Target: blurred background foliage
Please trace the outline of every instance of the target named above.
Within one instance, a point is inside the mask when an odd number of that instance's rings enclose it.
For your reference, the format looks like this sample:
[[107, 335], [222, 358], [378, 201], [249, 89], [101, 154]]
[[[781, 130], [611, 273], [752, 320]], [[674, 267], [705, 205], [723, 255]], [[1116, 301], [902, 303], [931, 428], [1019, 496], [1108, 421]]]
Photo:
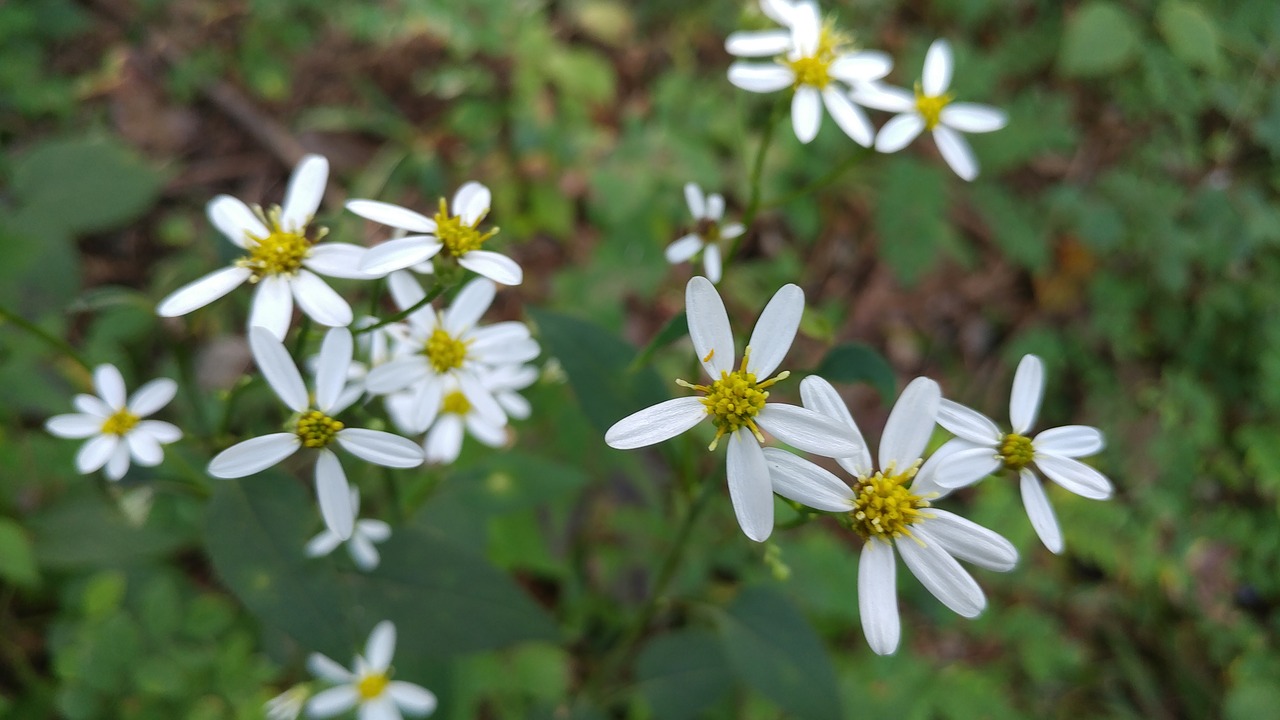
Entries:
[[[976, 622], [955, 618], [903, 573], [904, 644], [894, 658], [872, 656], [856, 621], [856, 541], [830, 523], [810, 523], [759, 547], [742, 538], [722, 497], [715, 497], [635, 653], [624, 646], [690, 495], [679, 476], [723, 484], [722, 461], [693, 436], [643, 454], [608, 451], [601, 429], [628, 412], [678, 392], [669, 379], [696, 371], [678, 330], [687, 267], [667, 267], [661, 250], [688, 221], [679, 187], [690, 179], [727, 195], [732, 216], [745, 208], [749, 165], [772, 100], [734, 90], [725, 79], [724, 36], [768, 23], [749, 2], [450, 0], [9, 0], [0, 6], [0, 306], [71, 342], [89, 362], [116, 362], [132, 385], [158, 375], [182, 378], [185, 390], [168, 412], [189, 434], [158, 469], [137, 468], [118, 486], [73, 474], [72, 445], [41, 430], [88, 381], [83, 368], [6, 322], [0, 346], [0, 716], [19, 718], [254, 718], [267, 698], [303, 678], [305, 650], [345, 659], [384, 616], [400, 625], [397, 675], [434, 689], [444, 718], [754, 718], [1269, 717], [1280, 704], [1280, 322], [1280, 8], [1271, 0], [851, 0], [824, 6], [864, 45], [893, 54], [895, 84], [909, 85], [935, 36], [955, 46], [957, 97], [1007, 108], [1009, 128], [972, 139], [984, 172], [972, 185], [952, 177], [927, 141], [890, 157], [857, 148], [829, 122], [807, 148], [781, 128], [764, 167], [763, 211], [722, 289], [741, 329], [782, 282], [804, 286], [810, 308], [789, 364], [837, 379], [869, 436], [879, 434], [895, 386], [920, 373], [938, 378], [949, 396], [1002, 418], [1013, 365], [1025, 351], [1041, 354], [1050, 370], [1043, 422], [1100, 425], [1110, 445], [1098, 462], [1119, 488], [1109, 504], [1054, 493], [1068, 550], [1055, 558], [1037, 544], [1010, 483], [990, 480], [954, 499], [964, 513], [1013, 539], [1024, 559], [1013, 574], [979, 573], [991, 606]], [[304, 560], [299, 550], [319, 525], [304, 486], [276, 476], [213, 484], [200, 471], [210, 452], [277, 410], [260, 382], [237, 381], [250, 367], [240, 334], [246, 293], [172, 324], [153, 317], [155, 300], [231, 256], [202, 214], [214, 193], [272, 201], [303, 150], [327, 154], [336, 169], [322, 218], [339, 238], [376, 239], [339, 207], [344, 194], [426, 206], [470, 178], [493, 187], [500, 244], [525, 266], [526, 284], [500, 293], [497, 314], [532, 319], [553, 365], [530, 394], [536, 412], [506, 455], [468, 450], [455, 467], [408, 473], [394, 494], [377, 471], [356, 472], [369, 508], [397, 523], [381, 569], [365, 577], [344, 558]], [[656, 337], [650, 368], [635, 351]]]

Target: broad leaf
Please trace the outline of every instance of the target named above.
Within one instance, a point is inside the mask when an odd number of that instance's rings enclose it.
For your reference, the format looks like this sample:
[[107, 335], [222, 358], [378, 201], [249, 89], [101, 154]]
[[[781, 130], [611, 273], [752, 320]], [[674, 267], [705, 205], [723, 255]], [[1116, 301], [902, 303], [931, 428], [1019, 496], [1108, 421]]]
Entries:
[[892, 368], [884, 357], [870, 346], [859, 343], [847, 343], [832, 348], [812, 373], [832, 382], [845, 383], [866, 382], [876, 389], [886, 403], [892, 403], [895, 391], [895, 377]]
[[652, 717], [664, 720], [684, 720], [699, 717], [704, 710], [718, 701], [732, 688], [733, 675], [715, 634], [707, 630], [688, 629], [657, 637], [646, 645], [637, 660], [636, 673], [637, 689], [649, 705]]

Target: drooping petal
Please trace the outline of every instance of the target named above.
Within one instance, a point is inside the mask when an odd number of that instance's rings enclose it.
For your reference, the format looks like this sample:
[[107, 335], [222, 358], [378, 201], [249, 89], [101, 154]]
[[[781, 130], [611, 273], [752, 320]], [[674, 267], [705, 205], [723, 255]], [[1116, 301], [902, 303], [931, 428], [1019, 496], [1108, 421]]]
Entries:
[[912, 141], [924, 130], [925, 122], [921, 116], [913, 112], [908, 112], [896, 116], [888, 121], [880, 130], [875, 139], [875, 150], [884, 153], [891, 153], [900, 150]]
[[[398, 271], [390, 274], [387, 279], [388, 288], [396, 304], [401, 311], [417, 306], [426, 296], [426, 292], [410, 272]], [[434, 310], [428, 307], [418, 311], [427, 317], [434, 317]]]
[[273, 466], [296, 452], [302, 446], [296, 433], [286, 432], [269, 434], [243, 441], [224, 450], [210, 461], [207, 472], [215, 478], [237, 478], [251, 475]]
[[683, 190], [687, 205], [693, 218], [697, 220], [705, 219], [707, 213], [704, 193], [700, 187], [695, 183], [690, 182], [686, 183]]
[[92, 415], [76, 413], [78, 414], [65, 414], [52, 417], [46, 421], [45, 428], [48, 432], [60, 438], [73, 439], [83, 439], [102, 433], [103, 419]]
[[1100, 430], [1091, 426], [1071, 425], [1046, 430], [1036, 435], [1033, 441], [1033, 447], [1037, 453], [1042, 452], [1062, 457], [1073, 458], [1085, 457], [1102, 451], [1105, 446], [1105, 440]]
[[652, 445], [679, 435], [708, 417], [705, 407], [699, 397], [683, 397], [666, 401], [637, 412], [615, 423], [606, 433], [606, 444], [616, 449], [632, 449]]
[[705, 276], [713, 285], [720, 282], [722, 275], [722, 255], [718, 245], [712, 244], [707, 246], [704, 251], [703, 258]]
[[369, 572], [376, 568], [380, 561], [380, 554], [372, 542], [357, 531], [348, 542], [348, 551], [355, 565], [364, 572]]
[[247, 248], [247, 237], [264, 238], [269, 235], [269, 231], [262, 222], [245, 203], [238, 199], [227, 195], [218, 195], [206, 205], [206, 213], [210, 221], [219, 232], [239, 248]]
[[757, 542], [763, 542], [771, 535], [773, 527], [773, 502], [769, 468], [760, 445], [745, 427], [730, 434], [727, 455], [727, 476], [731, 500], [740, 526], [747, 537]]
[[113, 435], [99, 435], [92, 438], [82, 445], [76, 456], [76, 466], [79, 473], [86, 474], [94, 472], [104, 466], [113, 455], [120, 441], [119, 436]]
[[433, 464], [448, 464], [457, 459], [463, 442], [464, 424], [461, 418], [454, 414], [442, 414], [432, 425], [424, 441], [424, 449], [426, 461]]
[[731, 240], [737, 238], [745, 232], [745, 227], [742, 223], [736, 222], [729, 222], [721, 226], [721, 232], [720, 236], [722, 240]]
[[114, 409], [124, 408], [127, 402], [126, 387], [122, 375], [114, 365], [102, 364], [95, 367], [93, 373], [93, 379], [96, 392], [108, 405]]
[[209, 274], [180, 288], [169, 295], [158, 304], [156, 314], [162, 317], [175, 317], [187, 314], [222, 297], [246, 281], [252, 274], [248, 268], [231, 266]]
[[264, 278], [259, 282], [252, 302], [249, 323], [250, 328], [258, 327], [266, 330], [275, 338], [282, 341], [287, 334], [293, 315], [293, 302], [289, 282], [284, 276], [272, 275]]
[[284, 229], [292, 231], [300, 231], [305, 228], [315, 214], [323, 198], [329, 170], [329, 163], [323, 156], [311, 154], [304, 157], [296, 167], [290, 179], [282, 205], [281, 216], [281, 224]]
[[427, 716], [434, 712], [437, 705], [437, 700], [435, 695], [426, 689], [414, 684], [402, 681], [393, 681], [389, 686], [387, 692], [403, 712], [416, 716]]
[[664, 256], [669, 263], [676, 264], [687, 261], [695, 255], [703, 247], [703, 239], [694, 232], [681, 237], [667, 246], [664, 252]]
[[825, 107], [842, 131], [862, 147], [870, 147], [873, 143], [875, 134], [874, 129], [866, 115], [860, 108], [853, 104], [843, 91], [832, 85], [822, 90], [822, 97]]
[[169, 378], [158, 378], [143, 385], [131, 395], [127, 403], [129, 411], [139, 417], [145, 417], [154, 413], [166, 406], [176, 394], [177, 388], [177, 383]]
[[474, 250], [461, 256], [458, 260], [458, 264], [464, 268], [498, 283], [508, 286], [516, 286], [523, 283], [523, 270], [513, 259], [499, 253], [483, 250]]
[[860, 451], [846, 458], [837, 458], [837, 462], [845, 469], [855, 476], [869, 476], [874, 470], [873, 461], [864, 439], [845, 403], [833, 386], [826, 380], [816, 375], [807, 377], [802, 381], [800, 386], [802, 403], [804, 407], [819, 413], [838, 422], [850, 431], [851, 438], [862, 447]]
[[438, 228], [435, 220], [420, 213], [398, 205], [374, 200], [357, 199], [349, 201], [345, 204], [346, 209], [366, 219], [392, 227], [406, 230], [413, 233], [434, 234]]
[[509, 417], [518, 420], [524, 420], [531, 416], [532, 408], [528, 400], [513, 391], [495, 393], [495, 399]]
[[455, 337], [472, 328], [491, 305], [496, 295], [496, 286], [493, 281], [483, 278], [477, 278], [466, 284], [458, 294], [443, 315], [443, 328]]
[[767, 403], [755, 418], [759, 426], [782, 441], [804, 451], [828, 457], [839, 458], [857, 456], [862, 447], [845, 426], [838, 421], [803, 407], [780, 403]]
[[328, 555], [343, 542], [340, 537], [326, 528], [310, 540], [304, 548], [304, 554], [308, 557], [320, 557]]
[[104, 469], [104, 475], [110, 480], [114, 481], [119, 480], [125, 475], [129, 468], [131, 453], [127, 442], [122, 440], [117, 445], [107, 462]]
[[765, 448], [764, 453], [769, 468], [772, 490], [777, 494], [812, 508], [828, 512], [849, 512], [852, 508], [853, 493], [850, 487], [826, 470], [793, 454], [777, 448]]
[[1113, 493], [1113, 487], [1109, 479], [1099, 471], [1077, 460], [1041, 452], [1035, 454], [1034, 463], [1048, 478], [1070, 492], [1089, 499], [1102, 500], [1110, 498]]
[[1022, 358], [1015, 373], [1010, 400], [1010, 417], [1013, 431], [1018, 434], [1026, 434], [1035, 423], [1043, 397], [1045, 380], [1043, 363], [1039, 357], [1029, 353]]
[[943, 544], [924, 527], [919, 524], [912, 526], [913, 533], [921, 542], [915, 542], [910, 539], [895, 544], [908, 568], [935, 597], [950, 609], [962, 616], [971, 618], [981, 614], [986, 604], [985, 595], [975, 580], [944, 548]]
[[367, 391], [374, 394], [389, 394], [403, 389], [421, 380], [430, 374], [430, 368], [424, 357], [419, 355], [394, 359], [372, 369], [366, 377], [365, 384]]
[[859, 562], [858, 587], [859, 613], [864, 634], [872, 650], [880, 655], [889, 655], [896, 651], [900, 638], [900, 621], [896, 599], [896, 567], [893, 546], [872, 537], [864, 544]]
[[722, 300], [709, 279], [696, 276], [690, 279], [686, 287], [686, 311], [690, 337], [700, 361], [709, 376], [718, 379], [722, 373], [734, 370], [734, 349], [733, 338], [726, 310]]
[[978, 176], [979, 168], [977, 159], [967, 141], [957, 132], [943, 125], [938, 125], [933, 130], [933, 137], [940, 153], [946, 162], [959, 177], [967, 181], [971, 181]]
[[416, 389], [412, 396], [413, 400], [409, 416], [410, 428], [412, 433], [418, 433], [426, 431], [436, 419], [443, 401], [443, 384], [438, 378], [433, 377], [419, 381]]
[[317, 498], [321, 513], [327, 527], [345, 541], [350, 538], [354, 528], [354, 516], [352, 510], [351, 489], [338, 457], [329, 449], [321, 449], [317, 455], [315, 470], [315, 485]]
[[828, 73], [833, 77], [851, 85], [855, 85], [877, 81], [885, 77], [892, 70], [893, 62], [890, 56], [886, 53], [878, 51], [860, 51], [843, 55], [835, 60], [828, 69]]
[[144, 420], [139, 422], [134, 431], [147, 433], [163, 444], [175, 442], [181, 438], [183, 434], [181, 430], [176, 426], [168, 422], [152, 420]]
[[465, 224], [473, 226], [488, 213], [491, 203], [491, 193], [489, 189], [479, 182], [472, 181], [466, 183], [458, 189], [453, 199], [452, 212], [463, 220]]
[[947, 41], [943, 39], [933, 41], [927, 52], [924, 64], [922, 82], [922, 89], [925, 95], [935, 97], [945, 94], [950, 85], [953, 68], [953, 58], [951, 49]]
[[772, 375], [789, 351], [795, 336], [804, 311], [804, 292], [795, 284], [787, 284], [778, 290], [761, 313], [748, 343], [750, 354], [747, 364], [747, 370], [755, 374], [760, 382]]
[[993, 473], [1001, 467], [1003, 460], [992, 447], [981, 446], [976, 448], [956, 451], [937, 465], [934, 479], [939, 486], [949, 489], [956, 489], [971, 485]]
[[331, 327], [344, 327], [351, 324], [353, 317], [352, 310], [346, 300], [316, 275], [304, 269], [299, 271], [290, 283], [296, 300], [300, 308], [317, 323]]
[[713, 221], [718, 222], [723, 218], [725, 203], [723, 196], [718, 193], [712, 193], [706, 196], [706, 219]]
[[404, 720], [395, 703], [386, 693], [378, 697], [364, 702], [359, 707], [356, 720]]
[[360, 698], [357, 688], [353, 685], [349, 684], [329, 688], [321, 691], [307, 701], [306, 712], [308, 717], [321, 718], [330, 718], [346, 712], [356, 706]]
[[957, 436], [978, 444], [994, 446], [1000, 442], [1003, 436], [996, 424], [984, 415], [956, 402], [943, 398], [939, 407], [937, 423]]
[[391, 621], [381, 621], [374, 627], [367, 641], [364, 657], [372, 669], [379, 672], [384, 672], [390, 666], [394, 656], [396, 641], [396, 627]]
[[308, 394], [301, 375], [284, 345], [268, 331], [260, 327], [254, 327], [249, 330], [250, 347], [256, 363], [268, 383], [288, 408], [296, 412], [302, 412], [310, 406]]
[[505, 424], [500, 425], [491, 422], [475, 413], [470, 413], [464, 417], [465, 428], [471, 436], [487, 446], [496, 448], [503, 447], [508, 439]]
[[791, 36], [788, 30], [767, 30], [765, 31], [741, 31], [732, 33], [726, 38], [725, 49], [730, 55], [753, 58], [764, 57], [770, 57], [786, 53], [791, 47]]
[[941, 398], [940, 389], [936, 382], [920, 376], [908, 384], [895, 404], [886, 423], [879, 451], [879, 462], [881, 470], [887, 471], [892, 466], [900, 472], [921, 458], [933, 431]]
[[418, 444], [408, 439], [388, 432], [358, 428], [343, 428], [334, 438], [345, 449], [360, 458], [369, 462], [387, 467], [404, 468], [416, 467], [422, 464], [423, 458], [422, 452]]
[[346, 683], [351, 681], [354, 676], [350, 671], [326, 656], [319, 653], [311, 653], [308, 657], [306, 665], [309, 671], [318, 678], [333, 683]]
[[954, 557], [971, 562], [987, 569], [1002, 572], [1010, 571], [1017, 565], [1018, 553], [1012, 544], [1002, 536], [988, 529], [948, 511], [932, 508], [928, 512], [934, 516], [923, 521], [930, 535], [943, 544], [945, 550]]
[[916, 111], [916, 105], [915, 96], [910, 92], [901, 88], [875, 83], [856, 85], [850, 93], [850, 99], [855, 103], [864, 107], [895, 113], [912, 113]]
[[1020, 471], [1020, 487], [1022, 501], [1034, 530], [1046, 548], [1056, 554], [1061, 554], [1064, 548], [1063, 537], [1056, 516], [1041, 482], [1030, 469], [1024, 468]]
[[794, 132], [801, 143], [807, 144], [815, 138], [820, 128], [822, 115], [822, 106], [820, 93], [817, 88], [806, 85], [798, 86], [793, 95], [791, 107], [791, 116]]
[[744, 62], [735, 62], [728, 68], [728, 79], [731, 84], [739, 88], [750, 92], [765, 93], [780, 91], [791, 86], [795, 79], [794, 72], [784, 65]]
[[364, 280], [373, 276], [363, 270], [363, 261], [368, 251], [367, 248], [349, 243], [333, 242], [324, 242], [313, 247], [303, 262], [304, 267], [322, 275], [338, 278]]
[[163, 450], [155, 437], [147, 433], [139, 432], [135, 429], [124, 437], [129, 453], [137, 464], [144, 467], [149, 467], [157, 465], [163, 460]]
[[1007, 124], [1007, 116], [1003, 111], [990, 106], [973, 103], [951, 103], [942, 108], [939, 122], [960, 132], [973, 133], [980, 133], [991, 132], [1001, 129]]
[[357, 532], [365, 536], [371, 541], [375, 543], [383, 542], [391, 537], [392, 533], [391, 527], [385, 521], [374, 519], [362, 519], [357, 522]]
[[319, 353], [315, 381], [315, 395], [316, 407], [323, 412], [327, 413], [331, 412], [345, 386], [353, 357], [354, 345], [351, 333], [345, 328], [333, 328], [326, 333]]

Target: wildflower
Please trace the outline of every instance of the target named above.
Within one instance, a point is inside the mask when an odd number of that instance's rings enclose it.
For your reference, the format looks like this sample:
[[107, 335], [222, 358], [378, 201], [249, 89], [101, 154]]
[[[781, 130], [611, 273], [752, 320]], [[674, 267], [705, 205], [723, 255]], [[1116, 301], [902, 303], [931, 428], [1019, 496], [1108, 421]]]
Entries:
[[436, 708], [437, 700], [433, 693], [419, 685], [391, 679], [396, 637], [395, 625], [389, 621], [382, 621], [371, 632], [363, 657], [357, 654], [351, 671], [318, 652], [308, 657], [308, 667], [315, 676], [336, 685], [318, 693], [307, 702], [306, 709], [309, 716], [319, 718], [334, 717], [358, 706], [358, 717], [362, 720], [399, 720], [403, 714], [418, 717], [430, 716]]
[[720, 241], [735, 239], [746, 230], [741, 223], [722, 223], [724, 208], [724, 198], [719, 194], [704, 195], [700, 187], [694, 183], [686, 183], [684, 190], [687, 203], [695, 222], [693, 230], [670, 244], [665, 251], [666, 260], [673, 264], [686, 261], [701, 251], [703, 255], [704, 270], [707, 278], [714, 284], [720, 282], [722, 271], [722, 259]]
[[309, 541], [305, 549], [305, 554], [309, 557], [327, 556], [340, 545], [345, 542], [350, 556], [359, 569], [368, 572], [376, 568], [380, 561], [380, 556], [375, 546], [391, 537], [391, 528], [386, 522], [376, 519], [359, 519], [359, 493], [353, 489], [350, 494], [353, 523], [353, 532], [346, 540], [327, 527]]
[[267, 720], [296, 720], [301, 713], [310, 694], [310, 688], [305, 684], [300, 684], [290, 688], [267, 702], [264, 708]]

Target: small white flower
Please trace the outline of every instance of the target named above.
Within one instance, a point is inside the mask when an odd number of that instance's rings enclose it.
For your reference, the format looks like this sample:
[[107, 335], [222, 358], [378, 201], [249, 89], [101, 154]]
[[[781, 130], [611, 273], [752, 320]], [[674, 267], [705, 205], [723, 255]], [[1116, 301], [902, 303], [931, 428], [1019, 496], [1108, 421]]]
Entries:
[[283, 344], [264, 328], [250, 328], [249, 341], [255, 361], [268, 383], [285, 405], [295, 413], [287, 431], [249, 439], [227, 448], [210, 461], [207, 472], [217, 478], [236, 478], [251, 475], [273, 466], [305, 447], [318, 449], [315, 471], [315, 485], [321, 512], [327, 526], [343, 540], [351, 537], [354, 527], [350, 488], [338, 457], [329, 447], [334, 442], [352, 454], [366, 461], [389, 467], [407, 468], [422, 465], [422, 452], [414, 441], [387, 432], [347, 427], [335, 417], [361, 397], [360, 387], [346, 385], [353, 351], [352, 335], [344, 328], [335, 328], [327, 333], [322, 344], [315, 379], [314, 402], [308, 393], [302, 377]]
[[886, 54], [874, 51], [849, 52], [846, 48], [846, 39], [831, 26], [821, 21], [816, 3], [800, 2], [778, 12], [790, 31], [784, 44], [784, 31], [731, 35], [726, 44], [729, 53], [745, 56], [779, 55], [777, 62], [769, 64], [736, 61], [729, 67], [728, 76], [732, 84], [749, 92], [769, 93], [789, 88], [793, 90], [791, 109], [792, 124], [797, 137], [803, 144], [812, 141], [818, 133], [824, 105], [841, 129], [856, 142], [865, 147], [872, 145], [874, 130], [864, 112], [854, 104], [841, 82], [855, 88], [880, 80], [892, 69], [892, 61]]
[[334, 327], [347, 326], [352, 322], [352, 310], [346, 301], [314, 273], [348, 279], [369, 279], [368, 275], [358, 270], [365, 249], [352, 244], [320, 241], [325, 231], [319, 228], [314, 239], [307, 236], [308, 226], [323, 197], [328, 171], [328, 161], [319, 155], [308, 155], [299, 163], [290, 180], [283, 205], [264, 212], [228, 195], [220, 195], [210, 202], [206, 211], [215, 228], [247, 254], [228, 267], [214, 272], [171, 293], [157, 306], [157, 314], [166, 317], [182, 316], [215, 301], [247, 281], [257, 284], [248, 325], [265, 327], [276, 339], [284, 339], [292, 319], [294, 302], [318, 324]]
[[722, 223], [724, 208], [724, 198], [719, 194], [705, 195], [700, 187], [694, 183], [687, 183], [684, 188], [685, 198], [695, 222], [694, 230], [673, 242], [665, 249], [665, 256], [669, 263], [675, 264], [683, 262], [702, 252], [706, 277], [714, 284], [720, 281], [722, 273], [722, 256], [719, 244], [721, 240], [731, 240], [741, 235], [746, 230], [741, 223]]
[[119, 480], [127, 471], [131, 460], [142, 466], [156, 466], [164, 459], [161, 445], [178, 441], [182, 436], [180, 429], [167, 422], [143, 419], [167, 405], [175, 395], [177, 386], [173, 380], [162, 378], [146, 383], [126, 400], [126, 388], [119, 370], [109, 363], [95, 367], [93, 375], [97, 397], [81, 393], [74, 398], [74, 405], [81, 412], [54, 416], [46, 422], [46, 430], [57, 437], [75, 439], [92, 438], [81, 447], [75, 459], [79, 473], [88, 474], [104, 467], [106, 476], [111, 480]]
[[866, 85], [855, 88], [851, 95], [854, 101], [864, 106], [900, 114], [888, 121], [880, 130], [875, 140], [875, 149], [887, 154], [902, 149], [924, 130], [931, 131], [940, 154], [957, 175], [968, 182], [978, 176], [979, 166], [971, 148], [960, 133], [984, 133], [999, 130], [1007, 124], [1007, 117], [1003, 111], [990, 106], [972, 103], [955, 103], [949, 89], [953, 70], [953, 57], [948, 42], [940, 39], [933, 42], [926, 55], [921, 82], [917, 84], [914, 94], [903, 89], [881, 85]]
[[310, 695], [310, 688], [305, 684], [299, 684], [285, 691], [267, 702], [264, 709], [268, 720], [296, 720], [302, 712], [306, 702]]
[[482, 233], [478, 227], [490, 210], [491, 194], [488, 188], [478, 182], [470, 182], [463, 185], [454, 196], [451, 208], [444, 198], [440, 199], [438, 211], [432, 219], [401, 206], [373, 200], [352, 200], [347, 203], [347, 209], [360, 216], [413, 234], [385, 242], [369, 250], [360, 266], [361, 271], [377, 276], [419, 265], [442, 253], [445, 258], [455, 260], [460, 266], [503, 285], [520, 285], [523, 279], [522, 269], [511, 259], [498, 253], [481, 249], [484, 243], [499, 232], [497, 227]]
[[350, 556], [359, 569], [368, 572], [376, 568], [381, 560], [375, 545], [385, 541], [391, 537], [392, 529], [386, 522], [376, 519], [359, 519], [359, 493], [353, 489], [351, 493], [351, 505], [354, 528], [350, 537], [344, 541], [342, 537], [327, 527], [309, 541], [305, 548], [305, 554], [310, 558], [326, 556], [345, 542]]
[[773, 501], [768, 469], [761, 445], [765, 441], [761, 429], [802, 450], [830, 457], [854, 455], [860, 448], [843, 433], [836, 422], [805, 408], [779, 403], [767, 403], [769, 387], [790, 375], [786, 370], [767, 380], [788, 353], [804, 311], [803, 290], [791, 283], [780, 288], [761, 313], [739, 366], [735, 367], [734, 339], [723, 302], [709, 279], [694, 276], [686, 286], [686, 308], [690, 337], [703, 367], [713, 380], [710, 385], [694, 385], [678, 379], [676, 383], [703, 393], [705, 397], [683, 397], [660, 403], [618, 421], [606, 433], [606, 443], [617, 449], [635, 449], [667, 440], [710, 418], [717, 431], [709, 449], [714, 449], [721, 438], [728, 435], [727, 476], [731, 499], [742, 531], [751, 539], [763, 543], [773, 530]]
[[395, 625], [389, 621], [383, 621], [374, 628], [367, 642], [364, 656], [356, 656], [352, 670], [348, 670], [322, 654], [314, 653], [308, 657], [308, 668], [317, 677], [336, 685], [318, 693], [306, 704], [307, 715], [317, 718], [334, 717], [358, 706], [358, 717], [362, 720], [400, 720], [402, 714], [414, 717], [424, 717], [434, 713], [438, 701], [432, 692], [418, 685], [390, 679], [396, 639]]
[[428, 463], [447, 464], [457, 460], [462, 446], [464, 430], [474, 438], [487, 446], [495, 448], [502, 447], [507, 441], [506, 427], [507, 419], [505, 414], [493, 413], [491, 408], [484, 409], [472, 405], [454, 377], [446, 377], [444, 383], [444, 393], [440, 408], [424, 438], [423, 448]]
[[1103, 434], [1094, 427], [1074, 425], [1043, 430], [1033, 438], [1027, 436], [1036, 421], [1044, 390], [1043, 362], [1036, 355], [1025, 355], [1015, 373], [1010, 402], [1011, 433], [1003, 433], [991, 418], [950, 400], [942, 400], [939, 423], [958, 437], [939, 448], [950, 455], [948, 462], [940, 467], [934, 479], [941, 488], [948, 490], [970, 485], [1003, 467], [1019, 475], [1023, 503], [1033, 527], [1046, 547], [1056, 554], [1064, 549], [1061, 530], [1043, 487], [1031, 466], [1068, 491], [1089, 499], [1107, 500], [1114, 492], [1110, 480], [1100, 472], [1076, 459], [1099, 453], [1105, 445]]
[[488, 389], [508, 417], [520, 420], [527, 419], [532, 412], [528, 401], [517, 392], [529, 387], [538, 379], [539, 373], [537, 368], [527, 365], [505, 365], [486, 371], [481, 378], [483, 386]]
[[[876, 654], [892, 654], [900, 639], [900, 621], [896, 600], [894, 548], [898, 550], [909, 569], [934, 596], [953, 611], [965, 617], [977, 617], [987, 604], [980, 586], [958, 562], [957, 558], [997, 571], [1010, 571], [1017, 562], [1017, 550], [1001, 536], [955, 514], [930, 507], [929, 499], [937, 492], [926, 471], [921, 469], [922, 456], [933, 430], [941, 396], [937, 383], [919, 377], [905, 388], [887, 420], [879, 451], [880, 471], [876, 471], [865, 443], [858, 454], [836, 461], [857, 479], [853, 489], [826, 470], [783, 450], [765, 449], [775, 493], [825, 512], [847, 513], [850, 527], [864, 538], [858, 577], [859, 609], [865, 636]], [[800, 384], [804, 406], [842, 423], [843, 433], [861, 442], [863, 438], [837, 391], [823, 379], [811, 375]], [[936, 455], [925, 468], [938, 462]]]

